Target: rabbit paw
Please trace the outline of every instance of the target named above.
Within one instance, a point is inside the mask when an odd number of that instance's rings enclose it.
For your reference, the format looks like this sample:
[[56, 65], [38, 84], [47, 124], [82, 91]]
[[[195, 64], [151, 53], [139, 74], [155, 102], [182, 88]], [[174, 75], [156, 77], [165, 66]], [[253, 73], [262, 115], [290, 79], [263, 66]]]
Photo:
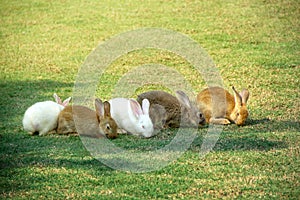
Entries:
[[226, 125], [230, 124], [231, 123], [228, 119], [224, 118], [211, 118], [209, 122], [209, 123], [213, 124]]

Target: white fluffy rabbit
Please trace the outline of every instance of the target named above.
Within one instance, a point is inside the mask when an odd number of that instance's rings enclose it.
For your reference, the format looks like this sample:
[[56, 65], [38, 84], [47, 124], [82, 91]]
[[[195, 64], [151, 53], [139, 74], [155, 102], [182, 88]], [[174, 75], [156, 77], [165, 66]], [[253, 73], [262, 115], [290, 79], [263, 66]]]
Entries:
[[135, 100], [134, 99], [118, 98], [114, 98], [109, 101], [109, 102], [111, 106], [111, 115], [112, 117], [116, 122], [119, 128], [123, 129], [129, 133], [136, 135], [147, 137], [147, 138], [152, 136], [154, 131], [153, 123], [152, 122], [149, 116], [149, 110], [150, 104], [148, 100], [144, 99], [142, 102], [142, 109], [139, 103]]
[[62, 102], [60, 98], [57, 94], [53, 94], [54, 98], [55, 98], [56, 102], [50, 101], [38, 102], [29, 107], [26, 111], [24, 115], [23, 121], [23, 126], [24, 130], [33, 133], [31, 134], [36, 134], [43, 135], [53, 130], [57, 127], [57, 121], [59, 113], [60, 113], [69, 102], [71, 98], [71, 97], [67, 98], [66, 100]]

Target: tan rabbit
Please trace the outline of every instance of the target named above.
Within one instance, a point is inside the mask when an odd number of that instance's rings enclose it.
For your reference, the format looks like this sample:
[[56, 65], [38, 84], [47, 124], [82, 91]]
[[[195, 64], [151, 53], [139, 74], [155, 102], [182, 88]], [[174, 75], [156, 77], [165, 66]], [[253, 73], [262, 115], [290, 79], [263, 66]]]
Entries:
[[[205, 122], [204, 118], [202, 114], [199, 110], [194, 102], [190, 101], [189, 97], [182, 91], [176, 91], [176, 97], [166, 92], [162, 91], [151, 91], [140, 94], [137, 99], [140, 105], [143, 99], [147, 99], [150, 101], [150, 105], [154, 104], [158, 104], [162, 106], [165, 110], [167, 114], [165, 127], [176, 128], [181, 127], [179, 126], [186, 127], [197, 127]], [[151, 113], [150, 116], [151, 118]]]
[[243, 89], [240, 95], [233, 86], [232, 89], [235, 95], [232, 95], [226, 90], [220, 87], [211, 87], [203, 90], [197, 96], [197, 102], [199, 109], [204, 113], [205, 119], [207, 123], [218, 124], [229, 124], [232, 122], [238, 125], [243, 125], [245, 122], [249, 114], [246, 105], [250, 94], [247, 89]]
[[96, 112], [84, 106], [75, 105], [71, 106], [67, 106], [63, 109], [59, 115], [58, 120], [57, 134], [70, 134], [74, 133], [76, 134], [79, 132], [81, 135], [86, 136], [100, 138], [105, 136], [105, 135], [109, 138], [115, 138], [118, 136], [117, 131], [117, 126], [115, 121], [111, 118], [110, 111], [110, 104], [106, 100], [103, 104], [100, 99], [96, 99], [95, 104]]

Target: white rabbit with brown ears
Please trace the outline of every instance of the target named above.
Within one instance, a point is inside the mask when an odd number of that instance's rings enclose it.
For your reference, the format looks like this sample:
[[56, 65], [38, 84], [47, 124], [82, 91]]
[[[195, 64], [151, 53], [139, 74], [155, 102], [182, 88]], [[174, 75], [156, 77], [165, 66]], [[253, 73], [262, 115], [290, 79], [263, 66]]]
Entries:
[[58, 95], [54, 93], [54, 97], [56, 102], [52, 101], [50, 101], [38, 102], [29, 107], [25, 112], [24, 116], [23, 121], [22, 120], [24, 130], [29, 132], [32, 134], [37, 134], [41, 136], [44, 135], [53, 130], [56, 129], [57, 125], [57, 121], [59, 113], [64, 109], [64, 107], [68, 105], [71, 99], [71, 97], [67, 98], [66, 100], [62, 101]]

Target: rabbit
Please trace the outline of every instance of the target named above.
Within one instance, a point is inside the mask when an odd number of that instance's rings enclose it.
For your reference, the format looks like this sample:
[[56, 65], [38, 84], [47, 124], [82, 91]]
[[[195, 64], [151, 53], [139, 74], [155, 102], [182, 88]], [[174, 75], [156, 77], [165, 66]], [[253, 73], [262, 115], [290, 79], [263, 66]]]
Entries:
[[24, 130], [29, 132], [34, 135], [38, 134], [40, 136], [44, 135], [53, 130], [57, 127], [57, 119], [59, 114], [64, 108], [64, 107], [68, 105], [71, 99], [71, 97], [67, 98], [66, 100], [62, 102], [60, 98], [57, 94], [54, 93], [54, 97], [56, 101], [57, 102], [50, 101], [38, 102], [29, 107], [25, 112], [22, 122]]
[[135, 100], [134, 99], [120, 98], [114, 98], [109, 101], [111, 105], [111, 115], [115, 120], [119, 128], [120, 128], [131, 134], [148, 138], [152, 136], [153, 136], [154, 131], [153, 124], [149, 116], [149, 110], [150, 104], [148, 100], [146, 98], [142, 103], [142, 109], [139, 103]]
[[110, 114], [110, 106], [109, 102], [105, 101], [104, 104], [98, 97], [95, 101], [95, 105], [96, 111], [93, 110], [87, 107], [78, 105], [68, 106], [63, 109], [59, 115], [58, 120], [57, 134], [78, 134], [78, 132], [83, 136], [88, 136], [92, 137], [99, 138], [106, 136], [108, 138], [112, 139], [117, 138], [118, 135], [117, 130], [117, 126], [116, 122], [112, 118]]
[[203, 111], [207, 123], [218, 124], [224, 125], [229, 124], [232, 122], [238, 125], [243, 125], [248, 117], [249, 113], [246, 106], [250, 94], [247, 89], [243, 89], [239, 94], [235, 89], [233, 85], [232, 88], [234, 95], [232, 95], [226, 90], [220, 87], [213, 87], [207, 88], [200, 92], [197, 96], [197, 102], [199, 109]]
[[154, 127], [155, 131], [158, 132], [160, 130], [165, 129], [166, 119], [167, 121], [167, 115], [166, 111], [164, 107], [158, 104], [150, 104], [149, 115]]
[[165, 128], [179, 128], [180, 126], [185, 127], [198, 127], [206, 122], [202, 114], [194, 102], [191, 102], [188, 96], [182, 91], [176, 91], [176, 97], [164, 91], [155, 90], [140, 94], [137, 99], [139, 103], [144, 99], [148, 99], [151, 104], [158, 104], [164, 107], [166, 114]]

